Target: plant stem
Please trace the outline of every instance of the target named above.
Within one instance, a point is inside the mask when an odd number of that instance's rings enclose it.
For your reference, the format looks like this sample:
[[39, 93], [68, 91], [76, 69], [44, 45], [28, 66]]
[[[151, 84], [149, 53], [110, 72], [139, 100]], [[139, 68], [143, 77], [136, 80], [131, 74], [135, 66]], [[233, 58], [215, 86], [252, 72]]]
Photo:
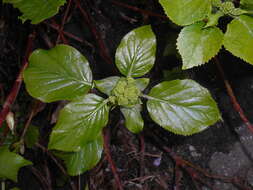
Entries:
[[25, 56], [23, 60], [23, 65], [20, 70], [18, 76], [15, 81], [10, 93], [9, 94], [7, 97], [3, 106], [3, 108], [0, 113], [0, 128], [5, 120], [8, 114], [11, 108], [11, 107], [15, 101], [20, 89], [22, 82], [22, 74], [26, 67], [27, 67], [28, 63], [28, 58], [32, 50], [33, 41], [35, 37], [35, 33], [33, 33], [29, 35], [27, 45]]
[[104, 149], [106, 156], [107, 159], [111, 168], [113, 174], [117, 185], [119, 190], [123, 190], [123, 187], [119, 176], [113, 160], [110, 153], [109, 142], [109, 135], [110, 135], [108, 130], [109, 129], [105, 128], [103, 133], [104, 143]]
[[83, 17], [85, 21], [89, 27], [93, 35], [97, 42], [100, 49], [99, 52], [100, 56], [104, 59], [106, 63], [110, 64], [114, 63], [113, 62], [110, 55], [108, 50], [103, 40], [102, 39], [100, 32], [98, 31], [96, 27], [92, 22], [92, 18], [90, 14], [82, 8], [80, 1], [81, 0], [75, 0], [76, 5], [79, 10], [80, 10], [81, 14]]
[[228, 94], [230, 98], [230, 100], [235, 110], [238, 112], [241, 119], [251, 132], [252, 134], [253, 132], [253, 127], [252, 125], [246, 116], [243, 110], [237, 100], [234, 93], [232, 88], [229, 82], [219, 61], [217, 57], [214, 58], [214, 59], [216, 63], [218, 69], [221, 77], [223, 81]]
[[118, 6], [124, 7], [131, 10], [142, 13], [143, 14], [154, 17], [162, 18], [163, 19], [168, 20], [168, 17], [163, 15], [158, 14], [150, 11], [138, 8], [124, 3], [113, 0], [111, 0], [112, 3]]

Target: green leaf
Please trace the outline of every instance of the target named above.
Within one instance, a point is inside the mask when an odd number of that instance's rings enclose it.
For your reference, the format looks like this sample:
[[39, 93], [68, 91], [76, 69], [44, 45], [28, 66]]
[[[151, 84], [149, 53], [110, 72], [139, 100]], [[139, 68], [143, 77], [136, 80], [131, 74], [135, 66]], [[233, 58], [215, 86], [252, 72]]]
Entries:
[[241, 0], [240, 3], [241, 8], [243, 8], [249, 10], [253, 10], [253, 1], [251, 0]]
[[123, 113], [125, 120], [125, 124], [128, 129], [133, 133], [138, 133], [142, 131], [143, 130], [144, 122], [141, 115], [141, 105], [138, 105], [138, 104], [133, 107], [128, 108], [126, 107], [121, 107], [121, 112]]
[[115, 57], [116, 66], [123, 75], [131, 77], [138, 77], [142, 76], [148, 72], [150, 71], [153, 66], [155, 61], [156, 45], [156, 38], [152, 30], [150, 25], [146, 25], [133, 30], [126, 35], [125, 35], [117, 49]]
[[213, 27], [203, 28], [204, 24], [205, 25], [202, 21], [201, 23], [197, 23], [183, 28], [180, 33], [177, 42], [177, 47], [182, 57], [183, 61], [183, 69], [187, 69], [204, 64], [206, 62], [216, 55], [222, 46], [223, 40], [223, 35], [222, 31], [218, 28], [217, 27]]
[[68, 104], [60, 113], [58, 121], [51, 134], [49, 145], [49, 149], [53, 149], [65, 151], [80, 151], [82, 147], [86, 145], [88, 142], [93, 141], [97, 138], [100, 133], [101, 129], [106, 125], [108, 121], [109, 111], [109, 106], [107, 105], [108, 101], [94, 94], [88, 94], [83, 97], [80, 97], [76, 100]]
[[8, 147], [5, 146], [0, 148], [0, 178], [4, 179], [7, 178], [17, 182], [17, 178], [18, 172], [20, 168], [31, 164], [33, 163], [25, 159], [19, 155], [11, 152], [9, 151]]
[[150, 80], [148, 79], [150, 78], [138, 78], [140, 79], [135, 79], [135, 81], [137, 88], [141, 91], [145, 90], [145, 89], [148, 85]]
[[80, 151], [72, 153], [64, 152], [60, 153], [62, 154], [57, 154], [59, 157], [63, 159], [65, 164], [67, 168], [67, 171], [69, 175], [74, 176], [82, 174], [82, 173], [91, 169], [100, 161], [102, 155], [103, 149], [103, 140], [102, 135], [99, 135], [97, 139], [93, 141], [89, 142], [82, 147]]
[[59, 45], [49, 50], [42, 50], [40, 49], [33, 52], [29, 59], [29, 64], [28, 68], [24, 71], [24, 80], [26, 87], [28, 91], [32, 96], [41, 100], [45, 102], [51, 102], [61, 100], [72, 100], [78, 96], [86, 94], [90, 89], [92, 85], [92, 74], [88, 62], [84, 56], [78, 51], [74, 48], [70, 46], [64, 45]]
[[216, 7], [220, 7], [222, 3], [222, 0], [212, 0], [212, 5]]
[[147, 97], [149, 99], [147, 105], [148, 111], [152, 119], [158, 124], [164, 128], [168, 130], [177, 134], [184, 135], [189, 135], [200, 132], [220, 119], [220, 115], [219, 111], [215, 102], [212, 98], [208, 90], [202, 87], [197, 83], [192, 80], [175, 80], [168, 82], [163, 82], [157, 85], [152, 89]]
[[221, 17], [224, 16], [224, 13], [220, 11], [217, 12], [213, 14], [209, 15], [208, 20], [208, 21], [205, 26], [204, 28], [210, 27], [218, 25], [218, 22]]
[[253, 18], [245, 15], [241, 15], [241, 16], [236, 18], [227, 26], [227, 30], [224, 37], [224, 47], [234, 55], [238, 57], [251, 64], [253, 64], [253, 55], [252, 51], [253, 39]]
[[223, 3], [222, 3], [220, 7], [219, 7], [222, 12], [226, 15], [232, 16], [232, 17], [247, 13], [247, 11], [239, 8], [236, 8], [233, 2], [225, 2]]
[[19, 9], [23, 14], [20, 18], [24, 23], [28, 19], [32, 21], [32, 24], [37, 24], [41, 22], [46, 19], [51, 17], [58, 13], [59, 7], [65, 4], [66, 1], [64, 0], [18, 0], [3, 0], [4, 3], [9, 3], [13, 4], [14, 7]]
[[39, 135], [39, 131], [38, 127], [31, 125], [28, 129], [25, 136], [25, 143], [28, 148], [32, 148], [35, 144], [37, 142], [38, 142]]
[[168, 17], [175, 23], [182, 26], [189, 25], [202, 20], [208, 16], [211, 12], [212, 5], [211, 0], [159, 0], [159, 1]]
[[109, 77], [101, 80], [97, 80], [93, 81], [95, 82], [95, 87], [100, 91], [109, 96], [111, 95], [111, 92], [116, 85], [118, 81], [121, 78], [117, 76], [111, 76], [113, 77]]

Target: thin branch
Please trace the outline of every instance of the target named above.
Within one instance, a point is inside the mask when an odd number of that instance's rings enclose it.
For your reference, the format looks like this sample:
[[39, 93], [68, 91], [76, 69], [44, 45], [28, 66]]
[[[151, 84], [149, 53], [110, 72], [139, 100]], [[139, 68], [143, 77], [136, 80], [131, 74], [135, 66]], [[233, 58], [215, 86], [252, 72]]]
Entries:
[[214, 58], [214, 59], [218, 69], [221, 77], [225, 85], [225, 87], [230, 98], [230, 100], [235, 110], [238, 112], [241, 119], [245, 124], [251, 132], [252, 134], [253, 132], [253, 127], [252, 125], [246, 116], [243, 110], [237, 100], [234, 93], [232, 88], [228, 80], [220, 63], [217, 57]]
[[64, 36], [62, 35], [64, 26], [69, 12], [71, 3], [72, 3], [72, 0], [69, 0], [67, 6], [67, 8], [66, 8], [62, 22], [58, 32], [59, 32], [56, 42], [56, 44], [58, 44], [60, 40], [61, 37], [63, 41], [66, 45], [67, 43], [67, 42]]
[[157, 13], [152, 12], [147, 10], [141, 9], [127, 4], [113, 0], [111, 0], [112, 3], [118, 6], [124, 7], [131, 10], [142, 13], [143, 14], [154, 17], [162, 18], [163, 19], [168, 20], [168, 17], [163, 15], [161, 15]]
[[33, 42], [35, 38], [35, 33], [33, 33], [29, 35], [26, 50], [25, 55], [22, 66], [12, 88], [6, 100], [0, 113], [0, 128], [6, 119], [7, 115], [15, 101], [20, 89], [22, 82], [22, 74], [28, 64], [28, 58], [32, 50]]
[[92, 19], [88, 12], [83, 9], [80, 3], [80, 0], [75, 0], [77, 7], [80, 11], [85, 21], [88, 25], [91, 31], [99, 46], [99, 52], [101, 57], [104, 58], [105, 62], [109, 64], [111, 64], [113, 63], [110, 54], [109, 56], [109, 52], [104, 42], [101, 37], [101, 36], [96, 27], [92, 22]]
[[119, 190], [123, 190], [123, 187], [119, 176], [114, 162], [112, 158], [110, 153], [109, 142], [109, 135], [110, 135], [108, 130], [106, 127], [103, 132], [105, 133], [103, 133], [104, 143], [104, 149], [106, 156], [107, 159], [111, 168], [113, 174], [116, 182], [116, 184]]

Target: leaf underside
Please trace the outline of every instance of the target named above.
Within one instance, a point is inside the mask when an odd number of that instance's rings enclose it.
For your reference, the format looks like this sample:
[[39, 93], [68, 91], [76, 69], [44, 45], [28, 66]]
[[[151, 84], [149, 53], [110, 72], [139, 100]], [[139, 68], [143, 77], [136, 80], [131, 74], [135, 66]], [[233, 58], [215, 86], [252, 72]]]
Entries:
[[202, 87], [197, 83], [192, 80], [173, 80], [175, 81], [163, 82], [152, 88], [149, 94], [150, 97], [147, 103], [148, 112], [153, 120], [158, 124], [169, 131], [177, 134], [184, 135], [189, 135], [200, 132], [216, 122], [220, 119], [220, 115], [219, 111], [215, 102], [212, 98], [208, 90]]

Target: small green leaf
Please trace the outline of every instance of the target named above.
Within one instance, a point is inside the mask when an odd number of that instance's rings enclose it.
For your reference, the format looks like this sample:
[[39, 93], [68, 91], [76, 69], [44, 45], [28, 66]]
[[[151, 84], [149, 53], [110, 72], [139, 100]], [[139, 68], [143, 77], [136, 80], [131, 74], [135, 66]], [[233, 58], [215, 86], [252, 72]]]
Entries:
[[8, 147], [5, 146], [0, 148], [0, 178], [5, 179], [3, 178], [7, 178], [17, 182], [17, 178], [18, 172], [20, 168], [31, 164], [33, 163], [25, 159], [19, 155], [11, 152], [9, 151]]
[[175, 23], [182, 26], [189, 25], [202, 20], [208, 16], [211, 12], [212, 5], [211, 0], [159, 0], [159, 1], [168, 17]]
[[145, 74], [150, 71], [153, 66], [155, 61], [156, 45], [156, 38], [152, 30], [150, 25], [146, 25], [148, 26], [143, 26], [133, 30], [126, 35], [125, 35], [117, 49], [115, 57], [116, 66], [123, 75], [130, 77], [139, 77], [144, 75]]
[[224, 16], [224, 13], [220, 11], [217, 12], [213, 14], [209, 15], [208, 20], [208, 21], [205, 26], [204, 28], [210, 27], [218, 25], [218, 20], [219, 22], [220, 17]]
[[39, 135], [39, 131], [38, 127], [32, 125], [30, 126], [29, 127], [25, 136], [25, 143], [28, 148], [32, 148], [35, 144], [37, 142], [38, 142]]
[[253, 18], [249, 16], [244, 15], [240, 15], [242, 16], [236, 18], [229, 24], [228, 25], [227, 30], [224, 37], [224, 47], [234, 55], [238, 57], [251, 64], [253, 64], [253, 52], [252, 54], [253, 48], [252, 50], [253, 42]]
[[88, 62], [84, 56], [78, 51], [74, 48], [70, 46], [64, 45], [59, 45], [49, 50], [37, 50], [33, 52], [29, 59], [29, 64], [28, 68], [24, 71], [24, 81], [26, 85], [27, 90], [32, 96], [41, 100], [45, 102], [51, 102], [61, 100], [72, 100], [78, 96], [86, 94], [90, 89], [92, 85], [92, 74]]
[[221, 4], [220, 7], [219, 7], [222, 12], [226, 15], [232, 16], [232, 17], [247, 13], [247, 11], [239, 8], [236, 8], [233, 2], [225, 2]]
[[109, 96], [111, 95], [111, 92], [116, 85], [118, 81], [121, 78], [117, 76], [111, 76], [113, 77], [109, 77], [101, 80], [97, 80], [93, 81], [95, 82], [95, 87], [100, 91]]
[[65, 164], [67, 168], [67, 171], [69, 175], [74, 176], [82, 174], [82, 173], [91, 169], [100, 161], [102, 155], [103, 149], [103, 140], [102, 135], [99, 135], [97, 139], [93, 141], [89, 142], [82, 147], [80, 151], [72, 153], [68, 152], [64, 152], [57, 154], [56, 155], [63, 159]]
[[3, 3], [9, 3], [13, 4], [14, 7], [19, 9], [23, 14], [20, 18], [24, 23], [27, 20], [31, 20], [32, 22], [32, 24], [37, 24], [41, 22], [46, 19], [51, 17], [58, 13], [59, 7], [65, 4], [66, 1], [64, 0], [18, 0], [3, 0]]
[[212, 0], [212, 5], [216, 7], [220, 7], [222, 3], [222, 0]]
[[180, 33], [177, 42], [177, 47], [182, 57], [183, 61], [183, 69], [187, 69], [204, 64], [206, 62], [216, 55], [222, 46], [223, 40], [223, 35], [222, 31], [218, 28], [217, 27], [213, 27], [203, 28], [204, 24], [202, 21], [201, 23], [197, 23], [183, 28]]
[[141, 105], [138, 104], [133, 107], [129, 108], [123, 107], [121, 107], [121, 112], [123, 113], [125, 120], [125, 124], [128, 129], [133, 133], [138, 133], [142, 131], [143, 130], [144, 122], [141, 115]]
[[253, 8], [253, 1], [251, 0], [241, 0], [240, 3], [241, 8], [249, 10], [251, 10], [252, 12]]
[[145, 90], [145, 89], [148, 85], [150, 80], [148, 79], [150, 78], [138, 78], [140, 79], [135, 79], [135, 81], [137, 88], [141, 91]]
[[83, 97], [80, 97], [74, 101], [68, 104], [60, 113], [58, 121], [51, 134], [50, 139], [49, 145], [49, 149], [53, 149], [65, 151], [80, 151], [82, 147], [86, 145], [88, 142], [93, 141], [97, 138], [100, 133], [101, 129], [106, 125], [108, 121], [109, 111], [109, 106], [107, 105], [108, 101], [94, 94], [88, 94]]
[[217, 106], [215, 102], [212, 98], [208, 90], [202, 87], [197, 83], [192, 80], [176, 80], [168, 82], [163, 82], [159, 84], [152, 88], [148, 96], [147, 95], [148, 100], [147, 105], [148, 111], [152, 119], [158, 124], [168, 130], [177, 134], [184, 135], [189, 135], [200, 132], [216, 122], [220, 119], [220, 114]]

